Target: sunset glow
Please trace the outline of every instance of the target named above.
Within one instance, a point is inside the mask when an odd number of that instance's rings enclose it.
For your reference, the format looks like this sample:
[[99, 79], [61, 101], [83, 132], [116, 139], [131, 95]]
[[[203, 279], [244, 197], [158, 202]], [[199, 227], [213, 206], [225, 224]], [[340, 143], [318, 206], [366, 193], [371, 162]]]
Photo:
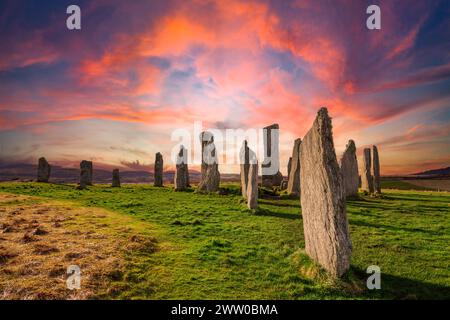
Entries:
[[[69, 31], [65, 26], [65, 8], [73, 1], [1, 1], [0, 7], [0, 161], [5, 162], [35, 162], [43, 155], [52, 163], [75, 167], [82, 159], [92, 160], [98, 165], [135, 169], [153, 164], [156, 151], [168, 157], [175, 142], [171, 141], [171, 131], [180, 128], [192, 128], [195, 121], [202, 121], [205, 128], [261, 128], [276, 122], [280, 124], [281, 161], [283, 174], [295, 139], [306, 135], [319, 107], [326, 106], [332, 118], [336, 151], [340, 156], [349, 138], [354, 140], [360, 156], [362, 147], [376, 144], [380, 152], [382, 174], [405, 174], [448, 166], [450, 161], [450, 3], [446, 1], [379, 1], [382, 12], [382, 30], [368, 30], [365, 25], [367, 1], [333, 1], [332, 9], [328, 1], [131, 1], [75, 1], [82, 8], [82, 31]], [[220, 172], [237, 172], [234, 167], [223, 165]]]

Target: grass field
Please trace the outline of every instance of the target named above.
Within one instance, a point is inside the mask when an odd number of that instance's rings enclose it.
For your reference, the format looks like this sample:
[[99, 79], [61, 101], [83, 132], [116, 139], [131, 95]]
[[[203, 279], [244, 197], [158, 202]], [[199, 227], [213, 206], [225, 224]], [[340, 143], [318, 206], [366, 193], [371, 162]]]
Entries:
[[[118, 238], [130, 236], [114, 226], [114, 216], [118, 216], [116, 225], [149, 226], [136, 231], [149, 234], [157, 240], [157, 250], [125, 250], [121, 272], [108, 278], [108, 286], [114, 289], [101, 291], [94, 297], [119, 299], [426, 299], [450, 299], [450, 193], [421, 191], [385, 190], [382, 198], [362, 197], [347, 203], [353, 249], [351, 270], [340, 280], [331, 279], [305, 255], [300, 203], [298, 199], [260, 199], [260, 209], [256, 213], [247, 210], [239, 195], [239, 187], [233, 184], [222, 185], [229, 191], [227, 195], [174, 192], [170, 187], [156, 188], [145, 185], [125, 185], [121, 188], [98, 185], [85, 190], [75, 190], [75, 186], [31, 183], [0, 183], [0, 193], [32, 196], [44, 202], [57, 201], [86, 215], [91, 210], [105, 210], [111, 213], [109, 233]], [[369, 290], [365, 288], [366, 267], [377, 264], [381, 269], [381, 290]], [[18, 205], [14, 201], [0, 203], [0, 207]], [[0, 287], [5, 276], [1, 274], [5, 267], [0, 262]]]

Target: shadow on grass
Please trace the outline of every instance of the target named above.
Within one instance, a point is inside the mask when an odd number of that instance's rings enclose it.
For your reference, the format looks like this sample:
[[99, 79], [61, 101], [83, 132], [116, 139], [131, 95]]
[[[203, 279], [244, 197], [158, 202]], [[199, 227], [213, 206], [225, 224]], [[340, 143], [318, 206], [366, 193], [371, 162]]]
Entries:
[[281, 207], [285, 207], [300, 208], [300, 204], [292, 205], [293, 204], [288, 204], [276, 201], [275, 202], [266, 200], [264, 199], [260, 199], [259, 202], [261, 204], [274, 206]]
[[425, 234], [432, 236], [440, 236], [445, 234], [434, 230], [428, 230], [417, 228], [407, 228], [391, 226], [387, 225], [370, 223], [365, 221], [350, 219], [349, 221], [351, 225], [361, 226], [366, 227], [379, 229], [383, 229], [396, 232], [399, 231], [416, 233], [417, 232]]
[[296, 214], [288, 213], [284, 213], [272, 211], [272, 210], [259, 207], [255, 212], [255, 215], [260, 216], [270, 216], [294, 220], [301, 219], [301, 215], [300, 213]]
[[[364, 286], [364, 291], [361, 293], [347, 292], [352, 297], [357, 298], [363, 296], [366, 298], [379, 299], [398, 299], [403, 300], [408, 299], [412, 300], [419, 299], [429, 299], [442, 300], [450, 298], [450, 287], [448, 286], [439, 285], [411, 279], [390, 274], [385, 274], [381, 269], [381, 289], [370, 290], [366, 288], [366, 284], [367, 278], [371, 275], [366, 273], [366, 271], [353, 265], [350, 272], [358, 279], [357, 281]], [[348, 279], [343, 282], [349, 282]]]

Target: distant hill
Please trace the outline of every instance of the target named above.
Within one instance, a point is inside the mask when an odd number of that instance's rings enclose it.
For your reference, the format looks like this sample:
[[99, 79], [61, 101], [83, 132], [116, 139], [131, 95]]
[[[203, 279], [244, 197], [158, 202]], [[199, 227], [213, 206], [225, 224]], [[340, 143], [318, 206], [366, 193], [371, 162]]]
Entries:
[[450, 167], [446, 167], [446, 168], [437, 169], [429, 170], [413, 174], [415, 176], [445, 176], [450, 175]]
[[[37, 170], [37, 165], [22, 163], [5, 163], [0, 165], [0, 181], [32, 181], [36, 180]], [[80, 170], [75, 168], [64, 168], [60, 166], [52, 165], [51, 171], [50, 182], [57, 183], [79, 183]], [[152, 183], [154, 180], [153, 172], [143, 171], [123, 171], [121, 169], [120, 173], [121, 183]], [[93, 181], [95, 183], [102, 183], [106, 184], [111, 183], [112, 177], [112, 173], [110, 170], [100, 169], [96, 169], [94, 162]], [[221, 182], [241, 181], [238, 174], [221, 174]], [[201, 173], [195, 170], [190, 170], [189, 173], [191, 183], [198, 183], [201, 178]], [[164, 179], [165, 183], [173, 183], [175, 171], [164, 171]]]

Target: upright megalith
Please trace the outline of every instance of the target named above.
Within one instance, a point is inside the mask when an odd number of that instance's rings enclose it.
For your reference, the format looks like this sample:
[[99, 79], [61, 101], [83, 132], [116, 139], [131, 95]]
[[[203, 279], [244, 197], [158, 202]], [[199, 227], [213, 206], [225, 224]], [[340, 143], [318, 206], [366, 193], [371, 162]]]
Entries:
[[292, 157], [290, 157], [288, 161], [287, 168], [287, 179], [289, 182], [290, 178], [290, 174], [292, 165]]
[[258, 163], [255, 152], [249, 149], [249, 170], [248, 175], [247, 192], [247, 207], [250, 209], [256, 209], [258, 205]]
[[312, 127], [303, 139], [300, 148], [300, 179], [301, 203], [305, 240], [305, 249], [307, 254], [321, 265], [334, 276], [341, 276], [349, 269], [352, 249], [347, 220], [344, 189], [341, 175], [335, 152], [332, 133], [332, 124], [326, 108], [320, 108]]
[[343, 179], [344, 188], [346, 197], [355, 196], [358, 194], [359, 180], [358, 166], [356, 152], [356, 148], [355, 144], [353, 140], [349, 140], [345, 150], [340, 161], [340, 166]]
[[88, 186], [92, 185], [93, 169], [92, 161], [83, 160], [80, 164], [80, 186], [78, 186], [82, 189], [86, 188], [86, 186]]
[[112, 172], [112, 187], [119, 187], [121, 186], [120, 179], [119, 169], [114, 169]]
[[372, 193], [373, 193], [374, 189], [373, 188], [373, 179], [371, 173], [371, 152], [370, 148], [365, 148], [363, 151], [363, 171], [361, 177], [361, 189], [367, 192]]
[[372, 150], [373, 162], [372, 160], [373, 168], [373, 188], [375, 193], [380, 194], [381, 192], [380, 172], [380, 167], [378, 151], [377, 147], [373, 144]]
[[202, 147], [202, 158], [201, 169], [202, 177], [198, 187], [199, 191], [215, 192], [219, 190], [220, 180], [220, 174], [218, 168], [218, 157], [216, 148], [214, 143], [214, 139], [213, 135], [209, 132], [201, 132], [200, 139]]
[[300, 193], [300, 147], [302, 140], [299, 138], [295, 140], [291, 160], [292, 158], [288, 182], [287, 190], [288, 194], [293, 195], [299, 195]]
[[273, 124], [264, 128], [263, 129], [264, 160], [261, 167], [262, 171], [262, 185], [265, 187], [271, 188], [275, 186], [280, 186], [283, 179], [283, 177], [280, 171], [279, 160], [279, 124]]
[[249, 173], [250, 166], [249, 157], [249, 149], [248, 144], [246, 140], [244, 140], [240, 152], [239, 160], [240, 158], [240, 174], [241, 192], [244, 199], [247, 199], [247, 189]]
[[157, 187], [162, 187], [163, 185], [163, 157], [161, 153], [159, 151], [155, 156], [154, 175], [154, 186]]
[[176, 161], [176, 170], [174, 178], [174, 181], [175, 191], [182, 191], [186, 189], [189, 185], [188, 161], [188, 158], [187, 149], [182, 145], [181, 144], [179, 153], [177, 154]]
[[41, 157], [40, 159], [39, 157], [38, 164], [37, 181], [40, 182], [48, 182], [50, 177], [51, 170], [51, 166], [50, 165], [44, 157]]

